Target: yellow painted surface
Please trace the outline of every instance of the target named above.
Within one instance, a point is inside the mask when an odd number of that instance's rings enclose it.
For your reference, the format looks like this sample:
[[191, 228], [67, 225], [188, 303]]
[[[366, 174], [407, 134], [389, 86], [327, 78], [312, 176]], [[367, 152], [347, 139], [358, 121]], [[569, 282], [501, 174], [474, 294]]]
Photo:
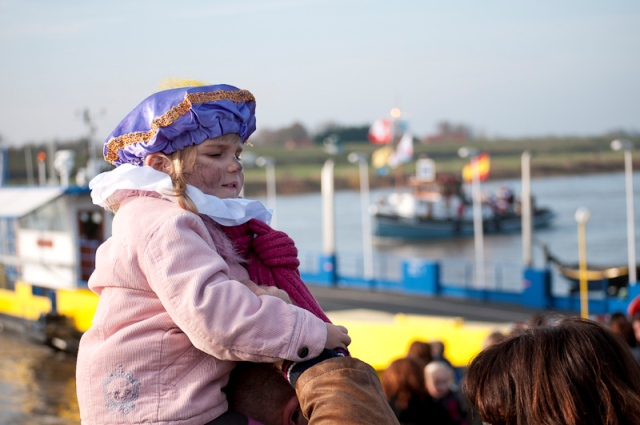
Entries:
[[51, 301], [46, 297], [32, 295], [31, 286], [17, 281], [15, 285], [15, 290], [0, 289], [0, 313], [32, 321], [38, 320], [41, 314], [45, 314], [49, 312], [51, 308]]
[[[486, 336], [497, 329], [507, 333], [512, 325], [501, 323], [466, 321], [460, 318], [447, 318], [428, 316], [393, 314], [370, 310], [353, 310], [329, 312], [328, 315], [334, 323], [346, 326], [353, 341], [349, 348], [352, 355], [370, 364], [377, 370], [384, 370], [391, 361], [406, 355], [410, 344], [415, 340], [428, 341], [439, 340], [444, 342], [446, 356], [454, 366], [463, 367], [478, 353]], [[0, 288], [0, 313], [30, 320], [38, 320], [41, 314], [47, 314], [51, 307], [49, 298], [31, 295], [31, 286], [23, 283], [16, 283], [14, 292]], [[77, 329], [83, 332], [89, 328], [98, 302], [98, 296], [86, 288], [76, 290], [59, 290], [57, 294], [58, 312], [71, 318]]]
[[[20, 282], [16, 282], [14, 290], [0, 289], [0, 313], [11, 316], [27, 320], [35, 321], [39, 319], [41, 315], [51, 312], [51, 302], [49, 298], [45, 296], [34, 296], [30, 285]], [[57, 290], [57, 305], [59, 313], [71, 318], [76, 328], [84, 333], [91, 325], [92, 319], [97, 306], [98, 298], [94, 293], [87, 289], [80, 289], [76, 290]]]
[[75, 326], [79, 331], [84, 332], [91, 326], [93, 316], [97, 307], [99, 297], [89, 289], [80, 289], [76, 290], [59, 290], [57, 295], [58, 311], [61, 314], [71, 318]]
[[487, 335], [496, 330], [507, 332], [510, 328], [509, 324], [485, 322], [477, 322], [465, 321], [460, 318], [445, 318], [433, 316], [428, 316], [393, 314], [369, 310], [350, 310], [344, 311], [329, 312], [328, 315], [333, 323], [346, 326], [352, 339], [352, 343], [349, 349], [353, 356], [369, 363], [377, 370], [383, 370], [393, 360], [405, 356], [411, 343], [416, 340], [427, 341], [439, 340], [445, 343], [445, 355], [455, 367], [464, 367], [480, 350], [483, 342]]

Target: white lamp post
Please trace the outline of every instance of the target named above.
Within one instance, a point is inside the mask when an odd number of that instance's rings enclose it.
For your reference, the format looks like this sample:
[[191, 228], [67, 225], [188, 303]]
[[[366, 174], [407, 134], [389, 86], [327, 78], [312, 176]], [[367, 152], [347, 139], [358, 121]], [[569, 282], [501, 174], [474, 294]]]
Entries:
[[264, 167], [266, 172], [267, 196], [267, 206], [272, 209], [273, 213], [271, 223], [271, 227], [275, 229], [277, 228], [276, 215], [276, 189], [275, 166], [275, 159], [268, 157], [259, 157], [254, 161], [258, 167]]
[[472, 147], [463, 147], [458, 150], [458, 155], [463, 158], [469, 157], [472, 165], [472, 189], [473, 211], [474, 235], [476, 263], [476, 286], [480, 288], [485, 288], [485, 282], [484, 260], [483, 241], [483, 227], [479, 169], [479, 165], [477, 159], [480, 150]]
[[588, 316], [588, 292], [587, 269], [586, 246], [586, 224], [591, 215], [588, 209], [581, 207], [576, 210], [574, 217], [578, 225], [578, 238], [579, 260], [580, 294], [580, 303], [581, 317], [586, 319]]
[[335, 230], [334, 217], [335, 213], [334, 208], [334, 161], [331, 159], [327, 159], [324, 164], [321, 173], [322, 214], [323, 230], [323, 253], [327, 256], [335, 256]]
[[629, 285], [635, 285], [637, 281], [636, 264], [635, 241], [634, 216], [633, 184], [632, 173], [632, 156], [631, 152], [633, 145], [630, 141], [617, 139], [611, 142], [611, 149], [615, 151], [624, 151], [625, 164], [626, 194], [627, 224], [628, 254], [629, 280]]
[[532, 263], [532, 216], [531, 193], [530, 163], [531, 155], [529, 151], [524, 151], [521, 156], [521, 173], [522, 177], [521, 206], [522, 241], [523, 245], [523, 262], [525, 267], [531, 267]]
[[363, 251], [363, 260], [364, 276], [365, 280], [370, 281], [373, 277], [373, 254], [371, 232], [371, 223], [369, 211], [370, 198], [369, 177], [368, 160], [365, 155], [353, 152], [348, 155], [349, 162], [359, 164], [360, 181], [361, 218]]

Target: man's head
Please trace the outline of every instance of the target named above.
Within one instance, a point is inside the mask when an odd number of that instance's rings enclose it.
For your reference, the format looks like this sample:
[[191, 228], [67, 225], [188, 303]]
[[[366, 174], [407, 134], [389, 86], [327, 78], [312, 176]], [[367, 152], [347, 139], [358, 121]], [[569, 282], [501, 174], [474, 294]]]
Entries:
[[240, 362], [232, 373], [228, 384], [224, 389], [229, 402], [229, 409], [250, 417], [266, 425], [306, 425], [307, 421], [302, 414], [295, 391], [274, 365], [265, 363]]

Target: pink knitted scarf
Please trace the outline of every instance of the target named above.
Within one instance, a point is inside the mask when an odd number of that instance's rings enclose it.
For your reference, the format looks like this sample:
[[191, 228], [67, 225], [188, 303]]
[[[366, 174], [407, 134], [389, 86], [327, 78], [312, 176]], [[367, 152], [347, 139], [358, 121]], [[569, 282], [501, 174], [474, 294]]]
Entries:
[[251, 280], [260, 285], [275, 286], [285, 291], [289, 296], [294, 304], [311, 312], [326, 322], [330, 321], [301, 278], [299, 271], [298, 251], [293, 241], [286, 233], [272, 229], [267, 223], [254, 219], [241, 225], [229, 227], [219, 226], [234, 244], [236, 252], [243, 258], [247, 260], [246, 266]]

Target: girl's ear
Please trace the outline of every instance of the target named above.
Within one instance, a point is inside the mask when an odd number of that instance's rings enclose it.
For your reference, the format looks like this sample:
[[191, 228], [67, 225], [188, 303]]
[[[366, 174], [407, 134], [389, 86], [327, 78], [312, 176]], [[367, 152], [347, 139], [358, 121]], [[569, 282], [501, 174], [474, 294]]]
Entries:
[[165, 172], [166, 167], [165, 166], [165, 161], [166, 157], [159, 155], [156, 153], [151, 153], [145, 157], [144, 162], [144, 166], [149, 166], [153, 168], [158, 171]]

